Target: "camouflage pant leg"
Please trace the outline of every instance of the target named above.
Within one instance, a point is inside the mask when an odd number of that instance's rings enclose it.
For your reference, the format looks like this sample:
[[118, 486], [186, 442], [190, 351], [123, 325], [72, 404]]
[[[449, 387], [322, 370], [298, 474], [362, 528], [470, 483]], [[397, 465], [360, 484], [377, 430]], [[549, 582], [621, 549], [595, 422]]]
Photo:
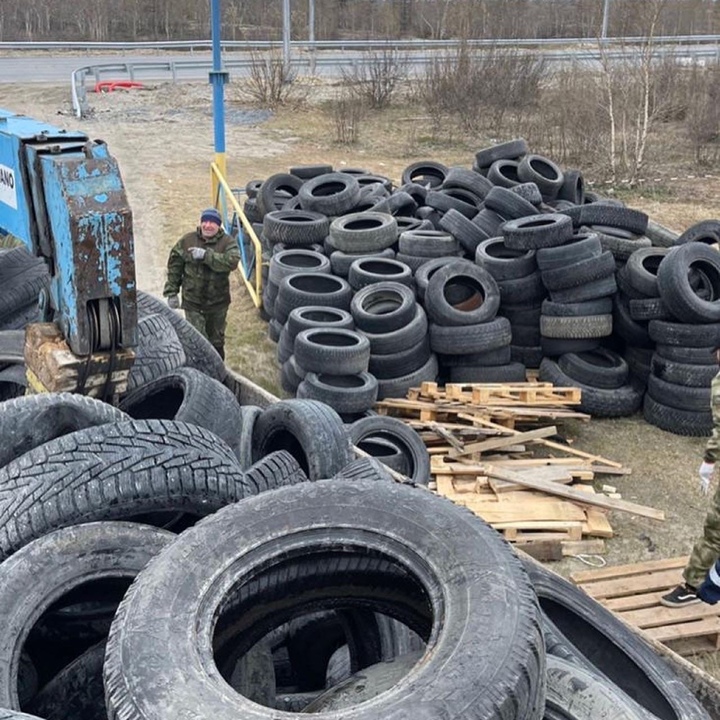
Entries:
[[205, 320], [205, 325], [208, 339], [213, 346], [219, 349], [224, 347], [226, 322], [228, 310], [228, 304], [214, 309], [204, 312]]
[[711, 508], [706, 517], [704, 526], [703, 535], [694, 545], [689, 561], [683, 573], [686, 583], [691, 586], [697, 588], [704, 580], [710, 568], [720, 555], [720, 484], [714, 495]]
[[185, 317], [188, 322], [205, 337], [207, 338], [206, 323], [204, 314], [201, 311], [185, 309]]

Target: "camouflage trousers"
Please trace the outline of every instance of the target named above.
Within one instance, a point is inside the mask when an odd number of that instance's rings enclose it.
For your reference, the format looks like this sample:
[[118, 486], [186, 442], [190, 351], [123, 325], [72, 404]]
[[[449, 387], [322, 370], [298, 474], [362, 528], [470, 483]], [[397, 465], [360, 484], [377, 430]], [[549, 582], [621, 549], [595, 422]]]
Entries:
[[224, 350], [225, 332], [227, 316], [229, 305], [224, 305], [208, 310], [185, 309], [185, 315], [188, 322], [207, 338], [224, 360]]
[[703, 535], [695, 544], [692, 550], [690, 559], [683, 573], [686, 583], [692, 587], [696, 588], [700, 586], [705, 578], [710, 568], [720, 556], [720, 486], [719, 484], [712, 499], [712, 505], [706, 517], [704, 526]]

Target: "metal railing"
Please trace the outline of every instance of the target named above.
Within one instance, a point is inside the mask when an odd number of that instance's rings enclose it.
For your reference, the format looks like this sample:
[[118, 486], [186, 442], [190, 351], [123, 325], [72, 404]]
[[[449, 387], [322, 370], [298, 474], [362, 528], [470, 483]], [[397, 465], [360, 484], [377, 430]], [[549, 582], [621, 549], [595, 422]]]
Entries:
[[[190, 79], [197, 79], [199, 71], [209, 71], [213, 68], [211, 59], [156, 61], [150, 60], [104, 63], [77, 68], [71, 75], [71, 90], [74, 111], [77, 117], [82, 117], [87, 111], [87, 82], [89, 77], [95, 84], [110, 76], [137, 81], [151, 77], [157, 79], [159, 73], [166, 74], [168, 79], [174, 82]], [[376, 59], [364, 53], [343, 54], [295, 55], [291, 62], [291, 70], [299, 75], [303, 73], [314, 75], [319, 71], [326, 76], [347, 69], [376, 62]], [[570, 48], [554, 50], [537, 48], [523, 51], [537, 56], [548, 62], [598, 63], [603, 58], [613, 61], [638, 57], [638, 48], [629, 46], [617, 49], [596, 48]], [[653, 53], [658, 57], [666, 57], [720, 60], [720, 44], [687, 46], [666, 44], [654, 46]], [[223, 61], [224, 69], [239, 75], [246, 73], [258, 62], [258, 58], [251, 55], [240, 57], [226, 55]], [[422, 68], [442, 58], [443, 52], [422, 51], [409, 54], [406, 61], [416, 68]]]
[[262, 247], [252, 225], [243, 212], [238, 199], [239, 191], [232, 190], [217, 164], [213, 162], [210, 166], [212, 184], [217, 186], [217, 193], [214, 204], [219, 210], [224, 220], [224, 226], [227, 232], [237, 240], [240, 251], [241, 258], [239, 270], [241, 278], [256, 308], [259, 308], [262, 302]]
[[[354, 40], [318, 40], [314, 41], [298, 40], [290, 41], [291, 48], [301, 51], [319, 51], [352, 49], [366, 51], [382, 50], [391, 47], [402, 50], [441, 49], [456, 48], [462, 43], [470, 47], [508, 47], [527, 48], [558, 45], [572, 46], [593, 45], [636, 45], [648, 43], [648, 37], [631, 36], [627, 37], [611, 37], [599, 39], [594, 37], [570, 38], [469, 39], [461, 41], [456, 39], [438, 40], [422, 39]], [[212, 44], [210, 39], [192, 40], [117, 42], [90, 42], [58, 41], [39, 42], [19, 41], [0, 42], [0, 50], [33, 50], [44, 51], [73, 50], [88, 53], [101, 50], [118, 52], [144, 50], [182, 50], [192, 52], [196, 50], [210, 50]], [[700, 44], [720, 42], [720, 35], [700, 35], [657, 36], [652, 38], [652, 43], [657, 45], [676, 44]], [[242, 50], [282, 48], [282, 40], [245, 40], [237, 41], [225, 40], [221, 42], [222, 50]]]

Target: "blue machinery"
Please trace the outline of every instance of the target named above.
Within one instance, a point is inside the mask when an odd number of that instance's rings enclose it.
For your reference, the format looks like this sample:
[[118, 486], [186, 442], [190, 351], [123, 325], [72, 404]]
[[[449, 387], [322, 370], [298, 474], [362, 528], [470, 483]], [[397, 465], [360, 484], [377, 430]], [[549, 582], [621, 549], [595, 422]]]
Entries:
[[136, 290], [132, 216], [117, 163], [109, 154], [104, 142], [91, 140], [83, 133], [67, 131], [0, 109], [0, 231], [21, 240], [32, 254], [44, 258], [49, 267], [51, 279], [49, 295], [39, 297], [42, 319], [55, 321], [73, 353], [84, 356], [97, 352], [132, 347], [136, 344], [137, 326]]

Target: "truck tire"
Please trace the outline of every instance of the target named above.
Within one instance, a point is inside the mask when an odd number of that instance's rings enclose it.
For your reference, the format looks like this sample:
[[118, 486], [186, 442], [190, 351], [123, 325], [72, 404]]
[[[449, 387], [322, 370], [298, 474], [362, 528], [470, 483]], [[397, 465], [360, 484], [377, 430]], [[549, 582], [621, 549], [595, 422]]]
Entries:
[[[407, 716], [471, 720], [512, 719], [541, 720], [544, 694], [544, 651], [537, 602], [517, 559], [495, 532], [467, 511], [430, 494], [393, 483], [324, 481], [289, 489], [229, 507], [184, 533], [143, 575], [126, 596], [114, 620], [108, 644], [105, 674], [110, 720], [175, 719], [179, 712], [220, 720], [242, 717], [246, 720], [269, 720], [278, 712], [224, 691], [214, 678], [212, 639], [216, 611], [224, 603], [228, 588], [246, 582], [248, 602], [255, 602], [248, 579], [262, 574], [262, 566], [288, 570], [292, 587], [292, 565], [313, 552], [334, 553], [351, 547], [360, 558], [375, 552], [403, 569], [409, 582], [365, 582], [364, 575], [340, 576], [337, 583], [315, 587], [313, 575], [307, 576], [304, 593], [278, 592], [274, 605], [256, 603], [258, 613], [244, 614], [236, 630], [246, 642], [272, 628], [279, 618], [301, 609], [305, 593], [312, 593], [315, 607], [322, 610], [356, 577], [366, 605], [403, 618], [408, 626], [414, 625], [430, 643], [421, 663], [377, 701], [353, 707], [354, 720]], [[488, 592], [503, 587], [503, 603], [487, 603]], [[329, 720], [348, 716], [345, 712], [323, 714]], [[468, 672], [472, 668], [487, 668], [486, 673]], [[152, 688], [163, 686], [162, 699]], [[483, 642], [476, 639], [484, 627]]]

